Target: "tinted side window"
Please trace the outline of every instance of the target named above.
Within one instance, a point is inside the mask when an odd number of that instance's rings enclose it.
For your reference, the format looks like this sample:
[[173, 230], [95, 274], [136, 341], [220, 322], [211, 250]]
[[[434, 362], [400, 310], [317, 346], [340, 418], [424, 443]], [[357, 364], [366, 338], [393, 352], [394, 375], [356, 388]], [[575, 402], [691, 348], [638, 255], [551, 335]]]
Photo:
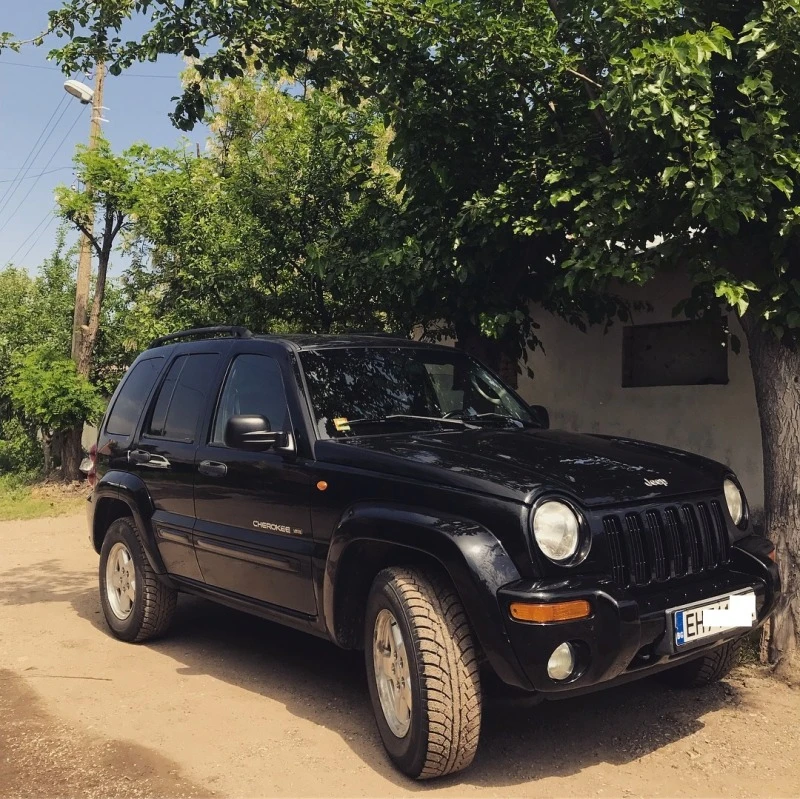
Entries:
[[224, 444], [224, 433], [227, 422], [233, 415], [252, 414], [262, 415], [268, 419], [271, 429], [277, 431], [289, 429], [288, 407], [279, 366], [275, 360], [268, 356], [252, 354], [243, 354], [235, 358], [224, 385], [217, 408], [211, 444]]
[[164, 436], [166, 427], [166, 416], [176, 388], [178, 378], [187, 360], [187, 356], [182, 356], [175, 359], [166, 376], [157, 395], [146, 431], [147, 435], [156, 436]]
[[130, 436], [133, 431], [147, 397], [164, 363], [164, 357], [154, 357], [138, 362], [126, 376], [123, 384], [106, 423], [106, 432], [113, 435]]
[[193, 354], [177, 357], [173, 363], [160, 389], [155, 401], [147, 429], [147, 435], [189, 443], [193, 441], [198, 419], [202, 411], [208, 385], [219, 356], [215, 354]]

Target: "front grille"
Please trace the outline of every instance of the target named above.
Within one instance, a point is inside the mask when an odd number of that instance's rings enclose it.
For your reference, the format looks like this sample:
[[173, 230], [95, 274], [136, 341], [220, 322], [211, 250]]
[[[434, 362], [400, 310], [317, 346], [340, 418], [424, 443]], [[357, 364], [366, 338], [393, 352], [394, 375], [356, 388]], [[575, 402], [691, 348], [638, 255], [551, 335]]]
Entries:
[[720, 503], [716, 500], [687, 503], [677, 503], [644, 510], [605, 515], [602, 520], [604, 537], [607, 543], [613, 579], [621, 587], [640, 586], [713, 570], [727, 564], [730, 558], [730, 547], [727, 527]]

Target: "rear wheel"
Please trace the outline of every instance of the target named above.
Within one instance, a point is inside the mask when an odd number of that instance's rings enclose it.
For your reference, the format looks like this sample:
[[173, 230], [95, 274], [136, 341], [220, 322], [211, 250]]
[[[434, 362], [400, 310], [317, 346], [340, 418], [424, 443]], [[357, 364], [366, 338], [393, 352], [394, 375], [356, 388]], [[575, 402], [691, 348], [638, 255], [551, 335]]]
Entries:
[[464, 610], [452, 586], [444, 576], [425, 570], [389, 567], [377, 575], [368, 598], [365, 634], [365, 654], [370, 694], [378, 728], [388, 754], [398, 768], [411, 778], [422, 779], [443, 776], [466, 768], [473, 760], [478, 744], [481, 720], [481, 693], [476, 652]]
[[741, 641], [733, 641], [720, 646], [703, 656], [684, 664], [668, 670], [662, 673], [663, 680], [674, 687], [685, 688], [694, 688], [703, 687], [719, 681], [725, 678], [733, 667], [738, 663], [741, 646]]
[[159, 636], [165, 632], [172, 618], [176, 604], [177, 592], [161, 582], [148, 561], [133, 517], [116, 519], [108, 528], [101, 549], [99, 575], [101, 603], [106, 621], [113, 634], [120, 639], [131, 642], [140, 642]]

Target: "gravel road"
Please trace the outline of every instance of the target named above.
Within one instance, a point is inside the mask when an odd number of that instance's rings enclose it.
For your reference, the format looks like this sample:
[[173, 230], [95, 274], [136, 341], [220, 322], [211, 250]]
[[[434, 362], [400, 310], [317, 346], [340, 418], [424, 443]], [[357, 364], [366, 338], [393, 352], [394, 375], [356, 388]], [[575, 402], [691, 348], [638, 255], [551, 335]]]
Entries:
[[135, 797], [400, 796], [422, 791], [431, 795], [483, 797], [800, 796], [800, 692], [768, 678], [757, 666], [743, 667], [724, 683], [703, 691], [676, 692], [650, 680], [586, 697], [535, 706], [494, 688], [487, 697], [481, 747], [471, 770], [435, 783], [415, 784], [398, 775], [387, 761], [374, 728], [360, 655], [340, 651], [323, 641], [195, 599], [182, 598], [170, 637], [158, 643], [134, 646], [110, 638], [101, 618], [96, 586], [97, 557], [88, 544], [82, 516], [0, 523], [0, 797]]

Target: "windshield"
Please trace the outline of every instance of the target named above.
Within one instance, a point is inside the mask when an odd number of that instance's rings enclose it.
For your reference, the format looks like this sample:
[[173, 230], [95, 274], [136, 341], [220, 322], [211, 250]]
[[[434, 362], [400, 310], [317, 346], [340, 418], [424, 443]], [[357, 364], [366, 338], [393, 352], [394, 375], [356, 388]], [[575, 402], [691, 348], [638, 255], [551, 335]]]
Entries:
[[300, 358], [308, 386], [318, 432], [321, 437], [332, 438], [414, 430], [463, 429], [470, 425], [539, 426], [528, 410], [508, 389], [477, 362], [457, 350], [442, 350], [406, 348], [355, 347], [301, 352]]

